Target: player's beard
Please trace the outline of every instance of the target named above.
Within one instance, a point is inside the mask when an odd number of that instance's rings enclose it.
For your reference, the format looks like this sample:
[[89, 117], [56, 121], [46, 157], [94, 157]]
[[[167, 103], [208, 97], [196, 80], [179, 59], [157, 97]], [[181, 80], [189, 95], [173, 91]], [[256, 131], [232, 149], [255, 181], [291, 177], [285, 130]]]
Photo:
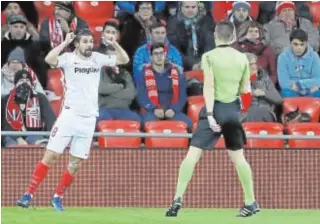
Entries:
[[85, 57], [90, 57], [92, 54], [92, 49], [87, 49], [83, 51], [79, 51], [81, 55], [83, 55]]

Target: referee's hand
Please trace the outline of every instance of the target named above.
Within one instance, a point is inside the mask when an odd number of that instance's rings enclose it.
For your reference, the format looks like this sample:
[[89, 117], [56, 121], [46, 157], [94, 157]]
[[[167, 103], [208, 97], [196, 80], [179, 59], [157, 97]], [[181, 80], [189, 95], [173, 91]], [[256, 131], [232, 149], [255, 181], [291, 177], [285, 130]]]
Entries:
[[214, 131], [212, 132], [221, 132], [221, 126], [218, 124], [217, 123], [213, 116], [207, 116], [207, 117], [209, 124], [210, 128]]

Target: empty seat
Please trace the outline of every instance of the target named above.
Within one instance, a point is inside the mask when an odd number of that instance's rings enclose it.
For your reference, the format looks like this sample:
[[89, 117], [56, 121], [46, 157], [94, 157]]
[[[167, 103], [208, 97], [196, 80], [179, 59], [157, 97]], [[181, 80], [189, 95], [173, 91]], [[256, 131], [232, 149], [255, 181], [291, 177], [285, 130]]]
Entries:
[[317, 122], [319, 121], [320, 111], [320, 99], [311, 97], [297, 97], [293, 98], [285, 98], [283, 101], [283, 110], [284, 114], [294, 111], [299, 107], [299, 110], [302, 112], [308, 113], [311, 117], [312, 118], [312, 122]]
[[310, 12], [312, 16], [313, 21], [313, 25], [316, 27], [319, 27], [320, 25], [320, 2], [318, 1], [309, 1], [308, 3]]
[[[178, 121], [150, 121], [152, 122], [147, 122], [145, 125], [145, 129], [146, 133], [164, 133], [168, 134], [173, 133], [187, 133], [187, 126], [184, 122]], [[149, 137], [145, 139], [145, 144], [147, 148], [187, 148], [188, 146], [188, 138], [161, 138]]]
[[[53, 15], [54, 11], [54, 1], [34, 1], [34, 5], [38, 14], [38, 24], [41, 25], [42, 21], [47, 17], [49, 17]], [[37, 27], [40, 29], [40, 26]]]
[[51, 108], [52, 108], [55, 115], [58, 116], [60, 114], [61, 108], [63, 101], [64, 100], [55, 100], [50, 102]]
[[97, 46], [101, 43], [101, 37], [103, 30], [104, 23], [107, 21], [104, 19], [95, 19], [97, 20], [92, 20], [88, 21], [88, 24], [91, 31], [93, 35], [94, 41], [94, 45]]
[[74, 4], [75, 10], [77, 14], [80, 18], [82, 18], [89, 23], [92, 23], [89, 21], [93, 20], [100, 19], [105, 19], [110, 18], [114, 16], [114, 5], [113, 1], [75, 1]]
[[[295, 123], [293, 124], [289, 124], [287, 128], [288, 134], [293, 135], [304, 135], [311, 136], [320, 135], [320, 123]], [[290, 139], [289, 142], [289, 147], [292, 148], [320, 148], [320, 140], [308, 140]]]
[[203, 96], [190, 96], [192, 97], [188, 97], [187, 104], [188, 104], [187, 115], [189, 116], [193, 123], [197, 123], [199, 119], [199, 114], [201, 110], [205, 105], [204, 99]]
[[[215, 23], [216, 23], [227, 18], [231, 12], [232, 10], [232, 6], [234, 1], [215, 1], [212, 7], [212, 15], [214, 19]], [[251, 11], [250, 15], [253, 19], [257, 19], [257, 18], [259, 14], [259, 2], [257, 1], [249, 1], [249, 2], [251, 5]]]
[[[259, 135], [283, 135], [283, 129], [284, 129], [283, 125], [279, 123], [259, 122], [249, 122], [243, 124], [246, 134]], [[246, 148], [284, 148], [285, 144], [284, 140], [280, 139], [247, 139], [247, 143]]]
[[189, 71], [184, 73], [185, 77], [187, 80], [193, 78], [194, 78], [198, 80], [203, 83], [204, 81], [203, 73], [202, 70], [196, 70], [192, 71]]
[[[140, 133], [140, 125], [139, 123], [135, 121], [121, 120], [110, 120], [106, 121], [100, 121], [98, 124], [98, 131], [101, 132], [109, 132], [126, 133], [124, 132], [133, 133]], [[104, 137], [100, 136], [99, 138], [98, 136], [98, 143], [99, 147], [104, 148], [140, 148], [141, 144], [141, 138], [139, 137]]]
[[64, 79], [62, 71], [59, 69], [50, 69], [49, 71], [48, 69], [47, 87], [48, 90], [52, 91], [58, 96], [63, 96], [64, 92], [64, 88], [63, 85]]

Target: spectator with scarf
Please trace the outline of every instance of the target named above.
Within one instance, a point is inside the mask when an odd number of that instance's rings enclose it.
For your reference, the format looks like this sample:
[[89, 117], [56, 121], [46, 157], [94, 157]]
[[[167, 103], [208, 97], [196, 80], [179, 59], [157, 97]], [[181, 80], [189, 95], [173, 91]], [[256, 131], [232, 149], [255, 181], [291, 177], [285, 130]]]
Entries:
[[271, 79], [274, 84], [277, 82], [277, 76], [276, 59], [275, 54], [272, 48], [266, 43], [265, 38], [263, 27], [259, 23], [255, 21], [247, 21], [242, 24], [238, 30], [238, 37], [237, 41], [233, 46], [238, 50], [242, 52], [248, 52], [253, 54], [257, 56], [258, 60], [257, 62], [258, 66], [264, 70], [269, 74]]
[[142, 1], [135, 4], [135, 13], [132, 15], [127, 15], [124, 19], [120, 28], [121, 36], [120, 45], [125, 49], [128, 54], [130, 58], [132, 58], [136, 50], [142, 45], [146, 43], [150, 38], [150, 28], [157, 20], [154, 14], [154, 2], [148, 1]]
[[188, 71], [200, 69], [200, 63], [202, 54], [214, 48], [214, 43], [213, 34], [214, 26], [212, 18], [209, 16], [204, 16], [199, 10], [199, 3], [194, 1], [185, 1], [180, 3], [180, 10], [175, 18], [171, 18], [168, 22], [167, 30], [168, 32], [168, 38], [173, 45], [181, 52], [183, 59], [184, 70]]
[[249, 68], [251, 76], [250, 79], [251, 83], [252, 95], [252, 102], [250, 107], [248, 111], [241, 114], [241, 122], [258, 122], [260, 121], [265, 122], [277, 122], [277, 118], [275, 112], [275, 107], [281, 106], [282, 102], [282, 98], [269, 77], [268, 73], [257, 64], [258, 60], [257, 56], [251, 53], [246, 53], [249, 63]]
[[235, 1], [232, 6], [232, 11], [230, 15], [229, 16], [229, 21], [233, 23], [236, 28], [236, 30], [246, 21], [252, 21], [252, 19], [250, 15], [251, 8], [251, 4], [249, 2], [245, 1]]
[[[132, 120], [136, 121], [140, 123], [141, 119], [139, 115], [133, 111], [130, 110], [130, 106], [136, 95], [135, 87], [130, 73], [123, 68], [117, 66], [113, 67], [104, 67], [101, 71], [101, 75], [99, 89], [99, 116], [98, 121], [105, 120]], [[108, 44], [108, 41], [119, 40], [119, 21], [115, 19], [109, 19], [104, 23], [103, 31], [101, 39], [101, 43], [98, 49], [97, 48], [98, 52], [108, 55], [112, 55], [115, 54], [115, 50], [112, 46]]]
[[7, 62], [2, 68], [1, 73], [1, 96], [3, 96], [9, 94], [10, 92], [14, 87], [15, 74], [19, 71], [23, 70], [23, 69], [28, 71], [32, 78], [33, 87], [34, 87], [36, 91], [42, 94], [45, 94], [43, 88], [39, 82], [37, 77], [33, 70], [26, 64], [23, 48], [17, 47], [9, 54]]
[[141, 107], [144, 111], [142, 115], [143, 119], [143, 123], [156, 120], [176, 120], [185, 122], [190, 130], [192, 127], [192, 122], [190, 118], [182, 112], [187, 99], [186, 90], [186, 82], [183, 74], [182, 69], [170, 63], [166, 63], [165, 59], [164, 44], [159, 43], [151, 46], [151, 63], [144, 66], [141, 71], [140, 80], [137, 86], [138, 90], [138, 101]]
[[67, 33], [72, 32], [77, 32], [82, 29], [89, 28], [86, 22], [80, 18], [76, 16], [74, 7], [72, 1], [56, 1], [55, 4], [54, 15], [44, 20], [41, 25], [40, 34], [40, 39], [42, 50], [45, 55], [52, 49], [62, 43]]
[[[15, 74], [14, 81], [15, 86], [8, 95], [4, 96], [1, 101], [2, 107], [2, 125], [1, 129], [7, 131], [50, 131], [55, 121], [55, 116], [48, 101], [44, 95], [33, 90], [33, 79], [30, 73], [25, 70], [20, 70]], [[44, 140], [42, 136], [28, 136], [24, 137], [10, 136], [4, 136], [4, 146], [6, 147], [31, 144], [41, 145]]]
[[319, 32], [312, 24], [310, 20], [297, 16], [295, 12], [296, 8], [295, 4], [291, 1], [279, 1], [276, 5], [276, 15], [273, 20], [266, 24], [264, 26], [266, 33], [266, 40], [274, 50], [278, 57], [286, 48], [290, 46], [289, 38], [290, 34], [293, 30], [298, 28], [303, 30], [307, 33], [309, 38], [308, 43], [316, 52], [318, 52], [320, 43]]
[[136, 83], [139, 81], [140, 77], [139, 78], [141, 68], [145, 65], [151, 62], [151, 60], [150, 49], [153, 44], [161, 43], [165, 45], [165, 54], [166, 60], [170, 61], [172, 63], [182, 67], [182, 58], [180, 52], [171, 44], [170, 43], [167, 38], [166, 25], [164, 21], [157, 20], [159, 21], [157, 22], [150, 27], [151, 34], [151, 38], [149, 42], [139, 47], [134, 56], [133, 61], [133, 76]]

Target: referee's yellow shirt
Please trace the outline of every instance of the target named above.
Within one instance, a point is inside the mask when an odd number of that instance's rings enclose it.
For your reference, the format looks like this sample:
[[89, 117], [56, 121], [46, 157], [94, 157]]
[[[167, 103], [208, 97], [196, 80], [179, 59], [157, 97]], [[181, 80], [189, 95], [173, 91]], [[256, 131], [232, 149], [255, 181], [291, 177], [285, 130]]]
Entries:
[[225, 103], [229, 103], [235, 101], [240, 92], [243, 88], [249, 81], [250, 77], [249, 62], [245, 54], [238, 51], [231, 47], [227, 46], [221, 46], [203, 54], [201, 62], [201, 66], [205, 75], [208, 74], [213, 74], [214, 78], [214, 96], [215, 100]]

